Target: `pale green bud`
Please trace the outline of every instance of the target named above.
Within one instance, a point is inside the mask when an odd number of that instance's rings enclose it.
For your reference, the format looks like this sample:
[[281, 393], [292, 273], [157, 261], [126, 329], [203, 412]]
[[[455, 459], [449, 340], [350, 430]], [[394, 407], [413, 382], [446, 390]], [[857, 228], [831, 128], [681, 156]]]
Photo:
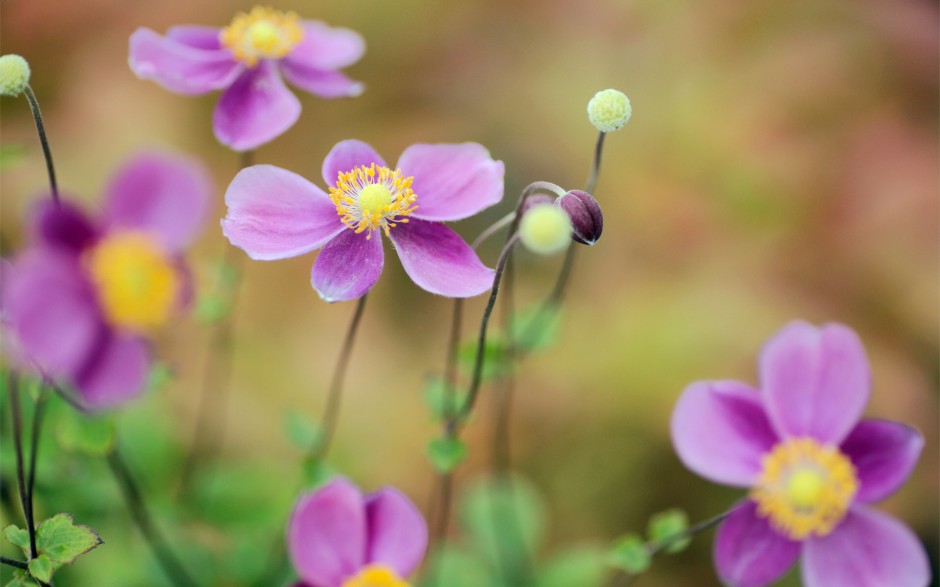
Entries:
[[533, 253], [544, 255], [552, 255], [565, 249], [571, 243], [572, 228], [570, 219], [565, 211], [551, 204], [539, 204], [528, 210], [522, 218], [519, 228], [519, 233], [522, 244]]
[[590, 122], [601, 132], [609, 133], [621, 129], [631, 117], [632, 109], [628, 97], [620, 91], [612, 89], [598, 91], [588, 103], [587, 110]]
[[13, 96], [17, 96], [25, 90], [28, 84], [30, 76], [30, 68], [26, 60], [21, 56], [14, 54], [0, 55], [0, 95]]

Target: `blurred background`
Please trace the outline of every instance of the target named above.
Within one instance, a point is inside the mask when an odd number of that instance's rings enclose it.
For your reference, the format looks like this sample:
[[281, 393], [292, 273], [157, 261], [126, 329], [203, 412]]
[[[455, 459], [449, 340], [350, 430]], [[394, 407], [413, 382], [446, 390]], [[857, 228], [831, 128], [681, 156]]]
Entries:
[[[710, 483], [683, 469], [671, 448], [667, 421], [682, 388], [694, 380], [732, 378], [754, 383], [760, 345], [788, 321], [842, 322], [859, 332], [871, 359], [875, 389], [866, 414], [908, 423], [922, 431], [928, 443], [910, 482], [881, 506], [915, 528], [935, 563], [938, 544], [938, 108], [938, 7], [931, 1], [610, 0], [580, 3], [557, 0], [490, 1], [365, 0], [339, 3], [279, 2], [273, 7], [359, 31], [367, 41], [366, 56], [345, 72], [367, 86], [359, 99], [324, 101], [297, 90], [304, 112], [291, 131], [257, 151], [256, 161], [285, 167], [319, 183], [320, 162], [336, 141], [365, 139], [391, 162], [411, 143], [479, 141], [506, 164], [506, 203], [455, 227], [468, 241], [511, 208], [521, 188], [537, 179], [580, 188], [589, 170], [596, 133], [585, 117], [586, 102], [600, 89], [615, 87], [630, 96], [635, 114], [624, 130], [609, 135], [596, 196], [606, 216], [604, 236], [595, 247], [580, 249], [556, 344], [526, 359], [517, 372], [512, 419], [512, 467], [532, 485], [543, 520], [535, 558], [547, 564], [565, 551], [601, 549], [626, 531], [643, 531], [651, 513], [678, 505], [695, 521], [720, 513], [742, 494]], [[193, 430], [211, 327], [187, 317], [162, 333], [156, 349], [173, 376], [167, 384], [118, 416], [119, 441], [164, 529], [207, 580], [234, 586], [261, 567], [296, 495], [302, 453], [285, 432], [285, 421], [319, 418], [331, 372], [354, 304], [323, 304], [308, 283], [313, 255], [279, 262], [247, 262], [235, 316], [233, 385], [226, 401], [215, 402], [214, 417], [225, 424], [222, 471], [201, 468], [191, 508], [203, 519], [181, 513], [173, 489]], [[136, 150], [158, 146], [198, 156], [211, 168], [218, 194], [215, 216], [190, 256], [198, 286], [211, 289], [226, 243], [216, 221], [225, 214], [221, 195], [238, 168], [238, 157], [215, 141], [209, 121], [217, 96], [183, 97], [136, 78], [127, 66], [128, 36], [139, 26], [162, 32], [174, 24], [225, 25], [250, 2], [88, 0], [76, 3], [37, 0], [2, 3], [2, 53], [20, 53], [30, 62], [62, 189], [94, 209], [113, 170]], [[399, 486], [423, 509], [430, 501], [435, 479], [424, 448], [440, 432], [422, 397], [427, 377], [442, 370], [451, 304], [414, 286], [388, 248], [386, 269], [370, 298], [352, 360], [331, 464], [369, 491], [385, 483]], [[168, 585], [126, 514], [102, 460], [66, 456], [51, 442], [44, 445], [37, 480], [38, 516], [67, 511], [99, 530], [106, 543], [62, 573], [60, 585]], [[8, 256], [22, 239], [24, 214], [47, 186], [43, 162], [26, 100], [3, 98], [0, 126], [4, 156], [0, 233]], [[682, 554], [657, 561], [641, 585], [718, 585], [711, 564], [711, 533]], [[488, 388], [466, 433], [471, 457], [457, 475], [458, 491], [489, 471], [495, 403]], [[518, 254], [515, 305], [525, 308], [547, 295], [562, 260]], [[464, 312], [467, 339], [476, 330], [485, 299], [474, 299]], [[4, 419], [3, 474], [11, 480], [9, 426]], [[450, 530], [456, 545], [467, 539], [459, 515]], [[494, 265], [496, 245], [482, 248], [483, 261]]]

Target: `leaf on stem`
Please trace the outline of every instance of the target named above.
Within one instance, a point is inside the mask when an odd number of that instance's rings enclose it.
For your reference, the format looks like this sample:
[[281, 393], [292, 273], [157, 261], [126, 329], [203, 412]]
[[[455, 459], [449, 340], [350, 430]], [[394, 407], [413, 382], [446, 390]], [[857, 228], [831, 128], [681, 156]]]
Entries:
[[45, 583], [49, 583], [51, 580], [54, 567], [52, 561], [44, 554], [43, 554], [29, 561], [28, 565], [29, 573], [35, 578]]
[[628, 534], [619, 540], [610, 551], [608, 555], [608, 563], [631, 574], [639, 574], [645, 572], [651, 566], [651, 556], [643, 538], [636, 534]]
[[649, 541], [655, 545], [668, 544], [663, 551], [671, 554], [679, 552], [686, 548], [691, 541], [690, 537], [675, 539], [689, 528], [689, 522], [687, 514], [679, 509], [670, 509], [656, 514], [650, 518], [648, 529]]
[[30, 548], [29, 534], [27, 530], [18, 528], [16, 525], [10, 524], [3, 529], [3, 533], [7, 540], [14, 545], [20, 547], [28, 555]]
[[82, 525], [75, 525], [73, 517], [66, 513], [60, 513], [41, 522], [36, 531], [37, 550], [48, 557], [52, 562], [60, 564], [69, 564], [77, 557], [95, 548], [103, 542], [97, 533], [89, 527]]
[[561, 319], [561, 313], [557, 307], [539, 305], [519, 312], [513, 318], [511, 325], [514, 343], [517, 349], [526, 352], [532, 352], [545, 349], [553, 344], [557, 338], [560, 329]]
[[433, 416], [436, 421], [445, 421], [453, 414], [457, 413], [465, 401], [466, 393], [459, 390], [453, 390], [450, 397], [448, 387], [443, 377], [437, 376], [432, 376], [427, 378], [424, 388], [424, 399]]
[[115, 427], [113, 419], [108, 416], [100, 416], [82, 413], [60, 404], [55, 407], [53, 415], [54, 431], [56, 440], [63, 451], [97, 457], [109, 454], [114, 448], [116, 441]]
[[315, 422], [302, 413], [296, 410], [289, 410], [285, 413], [284, 420], [284, 432], [289, 441], [296, 447], [305, 451], [310, 451], [320, 444], [323, 438], [323, 431], [319, 424]]
[[452, 471], [466, 458], [467, 452], [467, 447], [461, 440], [454, 438], [440, 438], [429, 441], [428, 449], [428, 454], [434, 468], [440, 473], [446, 474]]

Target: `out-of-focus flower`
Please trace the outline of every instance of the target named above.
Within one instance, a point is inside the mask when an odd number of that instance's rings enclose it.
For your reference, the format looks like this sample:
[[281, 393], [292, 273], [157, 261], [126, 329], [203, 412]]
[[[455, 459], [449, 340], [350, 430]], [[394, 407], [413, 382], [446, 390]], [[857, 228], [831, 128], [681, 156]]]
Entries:
[[430, 292], [450, 297], [471, 297], [490, 289], [494, 276], [462, 238], [440, 222], [462, 219], [502, 200], [504, 163], [492, 159], [486, 149], [477, 143], [408, 146], [393, 169], [370, 146], [362, 141], [348, 140], [335, 145], [323, 163], [322, 176], [329, 188], [329, 195], [299, 175], [274, 166], [260, 164], [240, 171], [226, 191], [227, 216], [222, 220], [223, 234], [255, 260], [286, 259], [322, 248], [312, 268], [312, 284], [322, 299], [331, 302], [358, 299], [372, 288], [382, 272], [384, 256], [380, 232], [390, 238], [408, 275], [418, 286]]
[[29, 82], [30, 76], [30, 68], [27, 61], [19, 55], [14, 54], [0, 55], [0, 95], [13, 96], [17, 96], [25, 90]]
[[603, 228], [603, 217], [601, 209], [597, 201], [589, 193], [579, 190], [571, 190], [556, 200], [555, 204], [566, 212], [571, 222], [572, 228], [572, 239], [581, 244], [592, 245], [600, 238]]
[[386, 487], [366, 496], [354, 485], [344, 478], [336, 478], [313, 492], [302, 495], [295, 504], [287, 531], [288, 551], [302, 582], [296, 587], [409, 587], [405, 579], [417, 568], [424, 556], [428, 540], [427, 525], [420, 512], [408, 498], [395, 489]]
[[151, 364], [146, 339], [154, 329], [166, 323], [191, 296], [189, 280], [180, 255], [201, 230], [209, 208], [211, 184], [204, 167], [190, 159], [167, 154], [145, 153], [130, 160], [120, 169], [107, 190], [103, 217], [94, 221], [69, 202], [43, 201], [34, 213], [30, 245], [4, 268], [2, 296], [3, 319], [13, 340], [7, 347], [17, 360], [33, 367], [47, 377], [74, 386], [84, 403], [93, 408], [106, 407], [132, 398], [142, 391]]
[[613, 89], [606, 89], [596, 93], [589, 102], [587, 108], [589, 120], [599, 131], [607, 133], [619, 130], [628, 122], [632, 114], [632, 108], [628, 97], [620, 91]]
[[532, 252], [542, 255], [550, 255], [558, 253], [569, 246], [572, 236], [572, 225], [567, 213], [562, 209], [550, 204], [539, 204], [525, 211], [519, 225], [519, 236], [523, 245]]
[[178, 93], [192, 95], [224, 90], [213, 114], [213, 128], [219, 141], [237, 151], [251, 150], [279, 136], [295, 123], [301, 111], [300, 100], [283, 84], [282, 75], [293, 85], [323, 98], [349, 97], [359, 95], [363, 89], [362, 84], [351, 80], [337, 70], [358, 62], [366, 47], [359, 33], [343, 28], [332, 28], [319, 21], [301, 20], [295, 15], [256, 6], [251, 12], [238, 14], [229, 26], [223, 29], [190, 25], [171, 27], [164, 37], [149, 29], [140, 28], [130, 36], [130, 65], [135, 74], [144, 79], [152, 79], [165, 88]]
[[736, 587], [759, 587], [778, 579], [800, 556], [803, 582], [807, 587], [925, 587], [931, 578], [927, 558], [915, 535], [902, 523], [867, 506], [897, 491], [915, 466], [924, 442], [920, 433], [899, 423], [879, 420], [859, 420], [870, 394], [870, 372], [865, 352], [856, 334], [844, 325], [830, 324], [817, 328], [804, 322], [791, 322], [765, 345], [760, 359], [761, 391], [734, 381], [696, 382], [685, 389], [672, 415], [671, 434], [679, 457], [690, 469], [715, 482], [750, 488], [749, 498], [737, 506], [719, 526], [715, 547], [715, 564], [724, 583]]

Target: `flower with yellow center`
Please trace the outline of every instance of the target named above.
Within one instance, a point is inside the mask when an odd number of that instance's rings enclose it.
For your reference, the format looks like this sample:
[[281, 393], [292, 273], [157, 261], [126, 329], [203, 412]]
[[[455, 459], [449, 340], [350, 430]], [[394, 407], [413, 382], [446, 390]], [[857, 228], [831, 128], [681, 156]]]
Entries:
[[144, 332], [166, 323], [177, 303], [181, 285], [177, 271], [168, 255], [151, 236], [140, 232], [124, 231], [108, 235], [88, 253], [88, 265], [92, 281], [97, 291], [99, 303], [108, 322], [114, 327], [136, 332]]
[[222, 46], [230, 50], [236, 59], [244, 63], [249, 67], [255, 67], [261, 59], [279, 59], [287, 56], [296, 45], [303, 39], [304, 31], [298, 22], [299, 16], [292, 12], [281, 12], [265, 7], [256, 6], [248, 13], [240, 13], [235, 17], [230, 25], [221, 31], [220, 38]]
[[356, 575], [344, 582], [342, 587], [410, 587], [410, 585], [399, 577], [394, 571], [383, 565], [375, 564], [371, 564], [361, 569]]
[[369, 166], [359, 166], [348, 172], [340, 172], [335, 187], [331, 187], [329, 196], [344, 224], [358, 233], [367, 232], [367, 238], [371, 238], [372, 231], [380, 227], [388, 237], [391, 228], [400, 223], [408, 223], [407, 217], [418, 207], [414, 204], [418, 197], [411, 189], [413, 177], [404, 177], [400, 169], [393, 170], [373, 163]]

